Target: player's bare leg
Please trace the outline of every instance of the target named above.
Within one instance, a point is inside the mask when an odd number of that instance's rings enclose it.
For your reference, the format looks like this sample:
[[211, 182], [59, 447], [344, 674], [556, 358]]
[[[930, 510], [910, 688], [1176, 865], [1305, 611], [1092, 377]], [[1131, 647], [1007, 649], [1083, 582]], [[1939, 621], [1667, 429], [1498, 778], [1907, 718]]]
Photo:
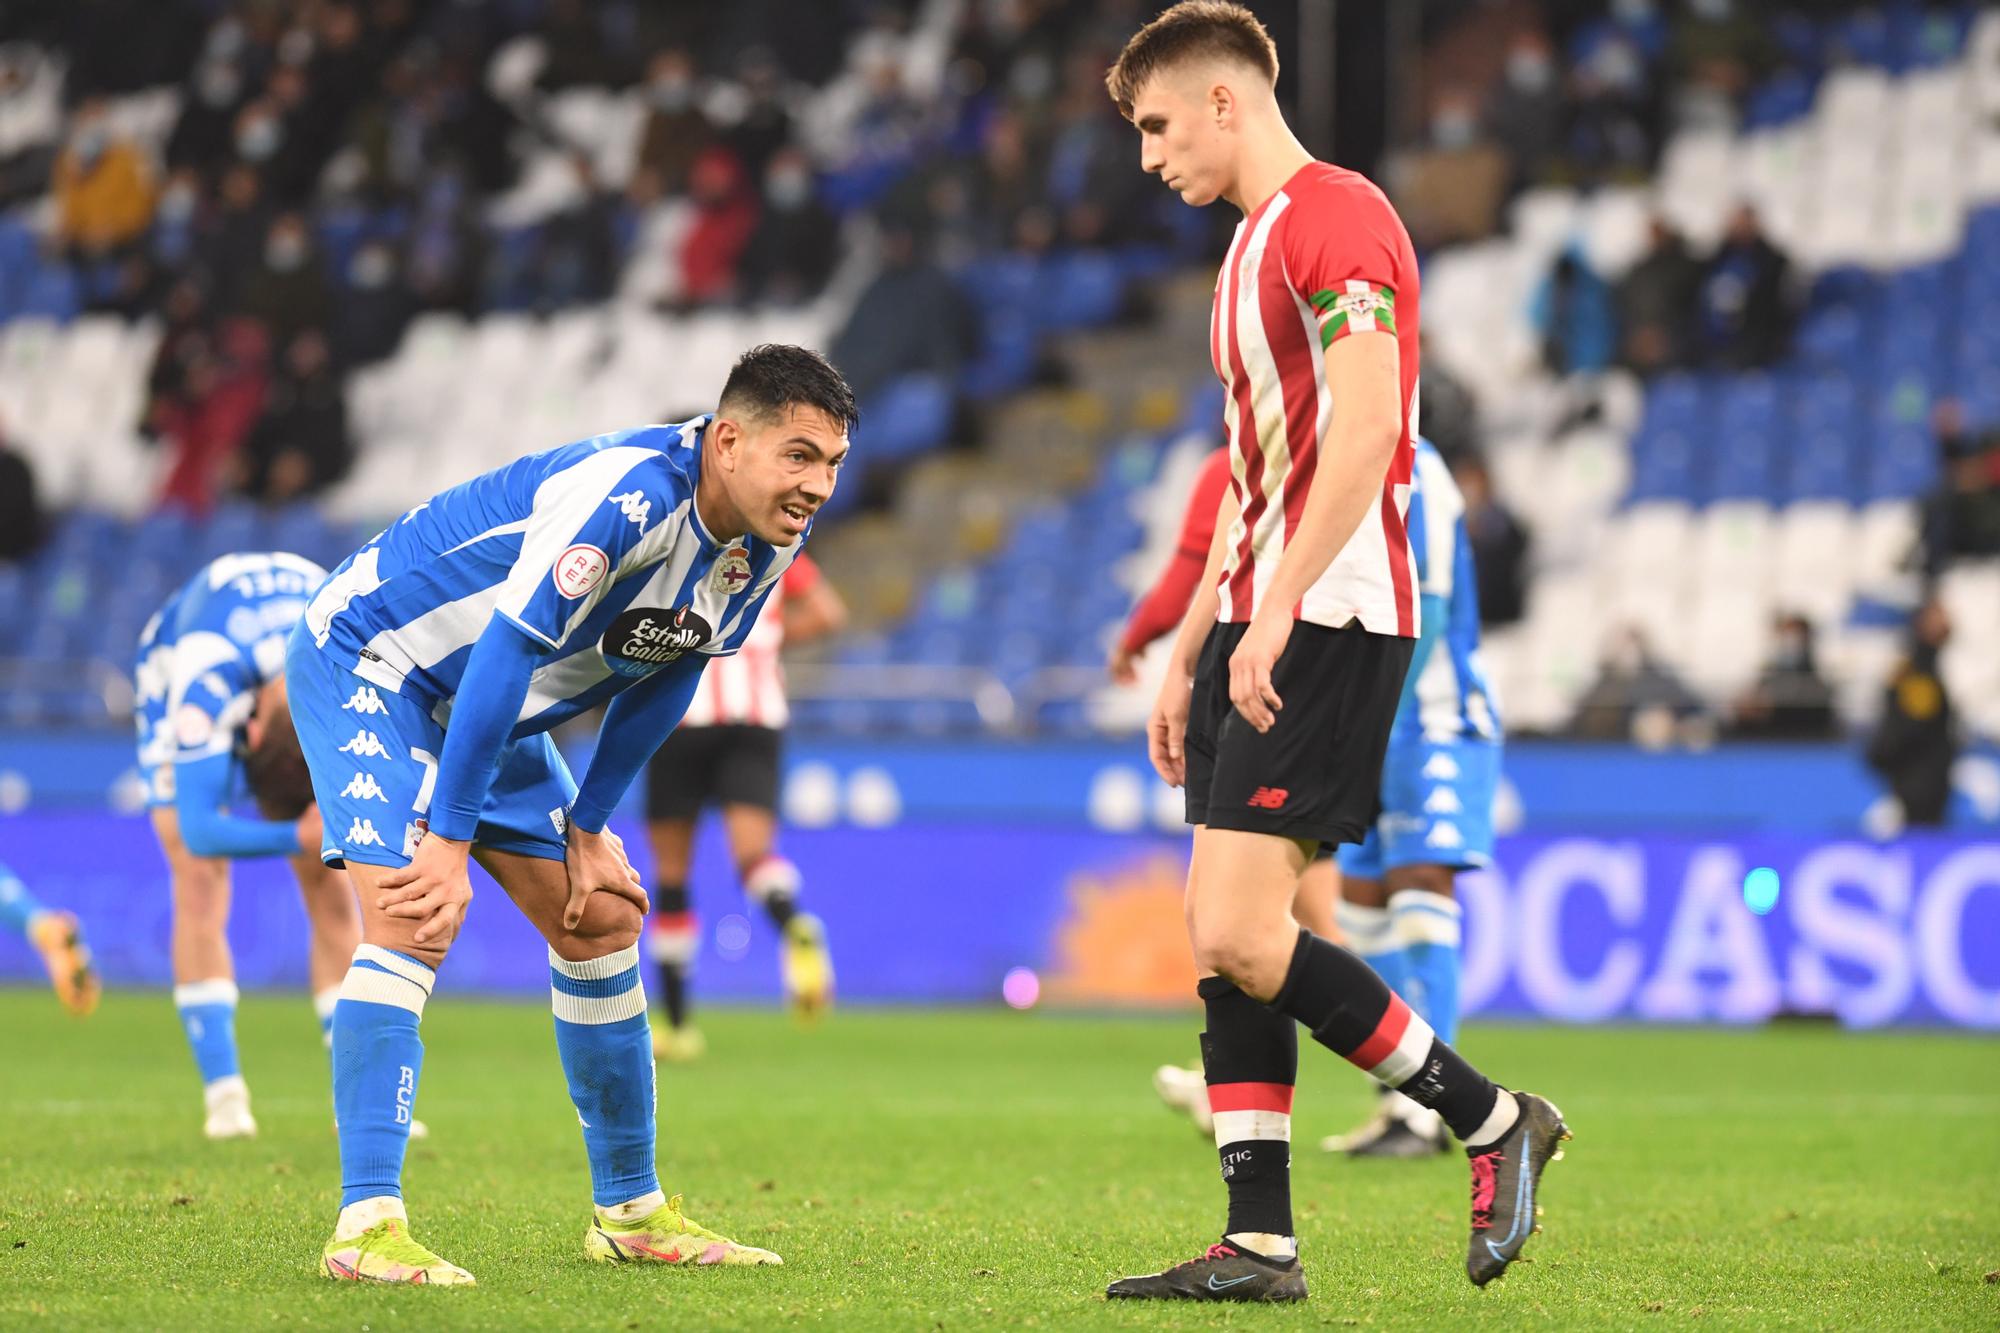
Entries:
[[[1335, 902], [1339, 895], [1341, 877], [1336, 862], [1329, 856], [1315, 856], [1302, 873], [1292, 907], [1292, 918], [1301, 926], [1318, 936], [1340, 942], [1341, 936], [1335, 917]], [[1186, 1115], [1204, 1140], [1212, 1136], [1214, 1128], [1206, 1083], [1201, 1065], [1168, 1064], [1157, 1067], [1152, 1080], [1156, 1093], [1169, 1108]]]
[[177, 814], [171, 808], [155, 807], [150, 818], [169, 869], [173, 907], [170, 949], [174, 979], [174, 1002], [203, 1082], [205, 1135], [213, 1140], [255, 1136], [257, 1129], [238, 1056], [234, 1024], [238, 994], [226, 930], [232, 891], [228, 860], [193, 855], [180, 836]]
[[655, 964], [667, 1023], [653, 1031], [654, 1052], [659, 1059], [680, 1062], [696, 1059], [705, 1051], [705, 1039], [691, 1021], [690, 975], [699, 943], [699, 929], [688, 886], [696, 827], [694, 819], [672, 818], [648, 820], [647, 831], [654, 867], [653, 913], [647, 931], [648, 951]]
[[776, 844], [777, 823], [774, 811], [758, 805], [728, 804], [723, 807], [723, 820], [730, 847], [746, 896], [759, 906], [783, 936], [782, 975], [787, 1001], [795, 1015], [805, 1020], [817, 1019], [831, 1006], [835, 978], [821, 920], [797, 907], [803, 880], [796, 866], [778, 852]]
[[678, 1194], [669, 1200], [660, 1186], [656, 1174], [654, 1073], [637, 944], [644, 922], [641, 910], [628, 900], [603, 891], [589, 896], [578, 924], [567, 928], [562, 921], [570, 890], [564, 863], [483, 849], [476, 856], [548, 941], [557, 1043], [589, 1155], [595, 1211], [584, 1241], [587, 1255], [597, 1261], [748, 1265], [780, 1263], [776, 1254], [728, 1240], [685, 1218]]

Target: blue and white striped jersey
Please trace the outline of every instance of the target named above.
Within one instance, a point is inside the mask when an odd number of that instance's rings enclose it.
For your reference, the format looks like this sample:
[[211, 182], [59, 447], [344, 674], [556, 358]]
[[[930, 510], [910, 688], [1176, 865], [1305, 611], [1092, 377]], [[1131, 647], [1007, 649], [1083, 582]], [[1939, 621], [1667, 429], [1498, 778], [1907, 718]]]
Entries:
[[1417, 441], [1408, 532], [1416, 555], [1420, 593], [1424, 599], [1441, 598], [1449, 605], [1446, 623], [1416, 683], [1414, 695], [1399, 710], [1391, 737], [1395, 742], [1469, 740], [1498, 741], [1502, 736], [1501, 719], [1479, 655], [1480, 618], [1470, 542], [1464, 523], [1464, 499], [1443, 458], [1428, 440]]
[[254, 709], [256, 690], [283, 671], [286, 641], [326, 571], [302, 557], [281, 552], [228, 554], [207, 565], [165, 603], [142, 631], [134, 675], [141, 764], [161, 765], [231, 753], [239, 731]]
[[510, 736], [540, 733], [606, 700], [689, 651], [718, 656], [734, 653], [748, 636], [767, 595], [804, 543], [778, 548], [749, 536], [719, 541], [704, 529], [693, 504], [708, 417], [612, 433], [524, 457], [444, 492], [405, 514], [338, 568], [312, 600], [302, 628], [335, 663], [374, 685], [441, 707], [455, 698], [472, 647], [496, 614], [506, 618], [546, 648]]

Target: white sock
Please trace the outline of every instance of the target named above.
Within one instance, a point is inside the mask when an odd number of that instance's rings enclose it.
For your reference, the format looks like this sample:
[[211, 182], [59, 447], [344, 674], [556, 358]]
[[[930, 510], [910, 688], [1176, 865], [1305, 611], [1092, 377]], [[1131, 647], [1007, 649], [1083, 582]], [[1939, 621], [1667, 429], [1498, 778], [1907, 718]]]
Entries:
[[239, 1101], [246, 1106], [250, 1100], [246, 1080], [239, 1074], [218, 1078], [204, 1086], [205, 1109], [212, 1112], [220, 1106]]
[[664, 1205], [667, 1200], [663, 1190], [655, 1190], [623, 1203], [598, 1209], [606, 1219], [620, 1223], [630, 1223], [638, 1221]]
[[1475, 1150], [1487, 1147], [1497, 1141], [1513, 1128], [1519, 1117], [1519, 1106], [1513, 1094], [1504, 1088], [1497, 1090], [1496, 1103], [1486, 1119], [1465, 1141], [1466, 1148]]
[[1278, 1235], [1273, 1233], [1230, 1233], [1224, 1237], [1225, 1241], [1269, 1259], [1291, 1259], [1297, 1256], [1297, 1245], [1295, 1237]]
[[335, 1234], [337, 1238], [349, 1238], [360, 1235], [386, 1219], [394, 1219], [407, 1222], [407, 1216], [402, 1198], [393, 1196], [377, 1196], [358, 1201], [341, 1209], [336, 1225]]

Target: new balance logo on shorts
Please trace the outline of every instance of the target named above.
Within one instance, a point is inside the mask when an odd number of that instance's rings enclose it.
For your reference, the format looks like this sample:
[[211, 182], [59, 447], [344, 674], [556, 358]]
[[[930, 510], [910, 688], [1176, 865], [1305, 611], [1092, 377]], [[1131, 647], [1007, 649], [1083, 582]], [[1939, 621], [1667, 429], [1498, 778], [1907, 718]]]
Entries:
[[388, 710], [375, 689], [366, 685], [357, 688], [353, 694], [342, 706], [343, 710], [351, 710], [363, 715], [385, 714]]
[[373, 775], [365, 772], [357, 772], [341, 793], [343, 797], [361, 800], [374, 800], [387, 803], [388, 799]]
[[339, 752], [353, 754], [358, 758], [389, 757], [389, 752], [374, 732], [360, 729], [350, 741], [339, 747]]
[[1283, 807], [1289, 796], [1289, 789], [1259, 786], [1246, 803], [1249, 807], [1276, 811]]
[[350, 846], [385, 846], [383, 840], [372, 824], [372, 820], [356, 817], [344, 839]]

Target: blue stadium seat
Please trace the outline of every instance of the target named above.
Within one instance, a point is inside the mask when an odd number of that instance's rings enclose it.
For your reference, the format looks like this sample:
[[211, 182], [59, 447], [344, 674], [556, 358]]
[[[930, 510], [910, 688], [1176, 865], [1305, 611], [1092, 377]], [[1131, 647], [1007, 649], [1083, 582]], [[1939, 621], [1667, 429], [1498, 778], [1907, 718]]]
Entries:
[[1780, 126], [1801, 118], [1810, 112], [1816, 88], [1811, 77], [1800, 69], [1786, 69], [1779, 72], [1752, 92], [1746, 103], [1742, 127], [1748, 131]]
[[968, 395], [977, 399], [988, 399], [1021, 387], [1032, 377], [1039, 353], [1040, 334], [1032, 314], [1020, 309], [993, 309], [985, 312], [981, 350], [978, 356], [961, 374], [961, 386]]
[[1116, 261], [1101, 252], [1079, 251], [1053, 258], [1042, 266], [1038, 303], [1046, 326], [1059, 332], [1105, 324], [1118, 314], [1123, 302], [1123, 279]]
[[77, 275], [66, 263], [43, 263], [31, 271], [19, 286], [14, 311], [17, 316], [47, 318], [66, 324], [79, 313], [82, 303], [82, 293]]
[[1823, 376], [1800, 382], [1795, 388], [1792, 442], [1784, 454], [1784, 498], [1788, 501], [1824, 499], [1851, 501], [1857, 498], [1856, 441], [1862, 426], [1860, 396], [1850, 380], [1836, 376]]
[[948, 440], [954, 408], [952, 389], [939, 377], [925, 372], [902, 375], [880, 390], [862, 410], [862, 423], [857, 432], [857, 443], [865, 445], [867, 457], [872, 461], [905, 457], [938, 448]]

